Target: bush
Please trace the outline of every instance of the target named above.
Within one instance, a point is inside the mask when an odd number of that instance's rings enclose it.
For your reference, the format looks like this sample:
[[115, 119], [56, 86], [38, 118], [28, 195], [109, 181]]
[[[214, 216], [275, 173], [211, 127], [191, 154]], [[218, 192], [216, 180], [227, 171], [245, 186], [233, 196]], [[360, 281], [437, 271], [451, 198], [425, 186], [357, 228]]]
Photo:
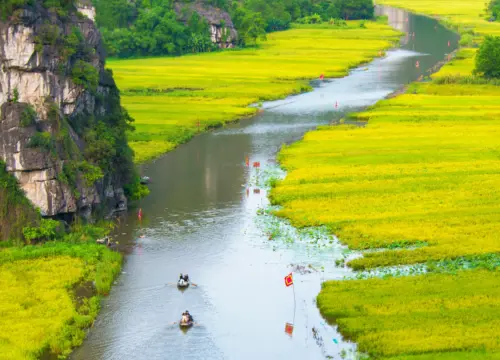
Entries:
[[493, 78], [497, 79], [500, 78], [500, 37], [496, 36], [487, 36], [484, 41], [479, 50], [476, 56], [476, 66], [473, 74], [477, 74], [489, 79]]
[[50, 219], [42, 219], [39, 227], [27, 227], [23, 228], [23, 233], [24, 237], [28, 244], [32, 243], [33, 241], [44, 240], [51, 240], [55, 238], [57, 234], [57, 230], [60, 225], [60, 222]]
[[26, 107], [21, 114], [20, 126], [23, 127], [28, 127], [34, 125], [36, 120], [37, 114], [33, 107], [31, 105], [27, 105]]
[[30, 139], [27, 146], [30, 148], [40, 148], [47, 151], [54, 151], [55, 149], [55, 143], [51, 133], [47, 132], [38, 132], [30, 138]]
[[77, 60], [72, 69], [71, 77], [75, 85], [79, 85], [92, 92], [95, 92], [97, 89], [99, 79], [99, 75], [97, 69], [89, 63], [81, 60]]

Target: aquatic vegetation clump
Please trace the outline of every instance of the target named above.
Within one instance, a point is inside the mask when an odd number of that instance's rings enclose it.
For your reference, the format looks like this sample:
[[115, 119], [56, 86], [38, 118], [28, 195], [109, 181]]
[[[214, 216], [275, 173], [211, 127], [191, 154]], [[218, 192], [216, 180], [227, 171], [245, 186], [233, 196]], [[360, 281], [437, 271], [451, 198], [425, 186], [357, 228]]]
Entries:
[[188, 140], [198, 133], [257, 113], [259, 109], [248, 105], [276, 99], [310, 90], [309, 80], [317, 78], [322, 74], [326, 77], [344, 77], [351, 68], [375, 58], [381, 50], [388, 49], [399, 40], [400, 33], [385, 24], [374, 22], [365, 22], [365, 28], [359, 28], [359, 21], [351, 21], [346, 27], [338, 28], [326, 24], [310, 25], [296, 25], [292, 30], [268, 34], [268, 41], [255, 48], [172, 58], [152, 58], [128, 60], [108, 60], [108, 66], [112, 68], [122, 95], [123, 104], [135, 121], [136, 131], [129, 134], [130, 143], [136, 154], [136, 161], [142, 162], [157, 156]]

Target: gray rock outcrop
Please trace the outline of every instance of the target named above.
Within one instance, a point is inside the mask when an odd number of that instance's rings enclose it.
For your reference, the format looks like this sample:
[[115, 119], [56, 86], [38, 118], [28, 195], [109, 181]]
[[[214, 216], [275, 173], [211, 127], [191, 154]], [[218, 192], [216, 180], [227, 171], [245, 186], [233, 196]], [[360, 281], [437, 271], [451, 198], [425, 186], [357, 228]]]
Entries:
[[[64, 166], [70, 162], [76, 163], [85, 160], [84, 155], [87, 145], [80, 123], [88, 123], [104, 117], [111, 111], [110, 104], [119, 103], [118, 91], [112, 77], [104, 68], [104, 52], [100, 34], [93, 22], [95, 12], [88, 1], [75, 3], [76, 7], [63, 18], [58, 14], [44, 7], [42, 0], [38, 0], [31, 6], [18, 10], [6, 21], [0, 21], [0, 160], [5, 162], [8, 171], [17, 178], [28, 199], [47, 217], [77, 213], [88, 218], [94, 209], [106, 207], [110, 212], [126, 209], [127, 203], [122, 184], [127, 181], [125, 172], [119, 173], [113, 169], [103, 173], [102, 177], [90, 184], [84, 180], [85, 172], [77, 172], [73, 184], [63, 180]], [[84, 84], [75, 82], [70, 75], [75, 62], [75, 56], [65, 54], [66, 48], [51, 42], [47, 33], [53, 37], [68, 38], [76, 29], [83, 36], [86, 64], [97, 70], [98, 81], [95, 88], [91, 89]], [[43, 134], [55, 143], [51, 149], [33, 146], [32, 139]], [[32, 108], [36, 114], [30, 123], [23, 120]], [[54, 121], [52, 112], [56, 111], [59, 122]], [[73, 148], [72, 152], [64, 151], [64, 146]], [[60, 128], [65, 128], [64, 138]]]
[[184, 22], [187, 22], [193, 12], [196, 12], [207, 21], [210, 27], [211, 38], [212, 42], [216, 44], [221, 48], [233, 48], [237, 42], [238, 34], [234, 26], [230, 16], [226, 11], [203, 3], [199, 1], [190, 4], [180, 3], [175, 3], [174, 7], [176, 12]]

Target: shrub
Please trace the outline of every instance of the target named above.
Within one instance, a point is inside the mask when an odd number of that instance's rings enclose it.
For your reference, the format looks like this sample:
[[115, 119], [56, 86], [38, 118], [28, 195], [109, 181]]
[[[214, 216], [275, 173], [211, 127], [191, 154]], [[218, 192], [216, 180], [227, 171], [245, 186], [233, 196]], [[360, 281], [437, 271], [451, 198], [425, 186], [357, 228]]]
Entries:
[[27, 227], [23, 228], [23, 234], [25, 239], [30, 245], [33, 241], [42, 240], [51, 240], [55, 238], [57, 234], [57, 230], [60, 225], [58, 221], [50, 219], [42, 219], [39, 227]]
[[30, 139], [27, 146], [30, 148], [40, 148], [47, 151], [54, 151], [55, 149], [55, 143], [51, 133], [47, 132], [38, 132], [30, 138]]
[[478, 74], [483, 76], [486, 78], [500, 78], [500, 37], [496, 36], [487, 36], [484, 41], [479, 50], [476, 56], [476, 67], [473, 74]]
[[34, 109], [31, 105], [27, 105], [26, 107], [21, 114], [21, 118], [20, 123], [21, 127], [28, 127], [34, 125], [37, 115], [36, 111]]
[[17, 88], [14, 88], [13, 93], [13, 95], [12, 102], [17, 103], [18, 103], [19, 99], [19, 92]]
[[83, 86], [87, 90], [94, 92], [96, 91], [99, 79], [99, 75], [97, 69], [92, 66], [91, 64], [81, 60], [77, 60], [72, 69], [71, 76], [73, 82], [77, 85]]

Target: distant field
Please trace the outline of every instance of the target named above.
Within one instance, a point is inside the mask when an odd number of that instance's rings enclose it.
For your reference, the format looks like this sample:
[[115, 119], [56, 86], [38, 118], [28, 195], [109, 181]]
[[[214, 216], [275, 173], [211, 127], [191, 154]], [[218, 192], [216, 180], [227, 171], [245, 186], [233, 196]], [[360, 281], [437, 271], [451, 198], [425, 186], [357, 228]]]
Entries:
[[267, 42], [262, 42], [259, 48], [194, 55], [172, 58], [153, 58], [129, 60], [109, 60], [108, 65], [113, 71], [122, 95], [123, 104], [135, 119], [136, 131], [130, 135], [131, 144], [137, 155], [137, 161], [142, 162], [168, 151], [197, 134], [199, 122], [201, 131], [256, 113], [257, 109], [248, 107], [252, 103], [280, 98], [309, 89], [308, 81], [323, 74], [327, 77], [338, 77], [346, 75], [349, 69], [377, 57], [380, 51], [391, 47], [400, 35], [386, 24], [366, 22], [366, 28], [360, 28], [360, 22], [352, 21], [347, 28], [333, 28], [329, 25], [318, 25], [300, 26], [288, 31], [269, 34]]
[[[382, 101], [366, 111], [353, 116], [368, 123], [365, 128], [348, 126], [324, 127], [306, 134], [304, 140], [282, 149], [279, 162], [288, 170], [287, 177], [272, 190], [272, 199], [283, 206], [278, 214], [289, 219], [297, 226], [325, 225], [352, 249], [377, 249], [347, 263], [356, 270], [420, 263], [441, 263], [446, 260], [466, 258], [476, 264], [479, 256], [500, 254], [499, 230], [500, 226], [500, 86], [471, 84], [476, 48], [459, 50], [456, 58], [432, 76], [434, 82], [412, 84], [405, 95]], [[318, 298], [318, 307], [328, 320], [337, 324], [343, 335], [359, 344], [359, 349], [376, 359], [405, 360], [500, 359], [500, 344], [498, 333], [500, 322], [498, 285], [500, 278], [496, 259], [484, 267], [490, 270], [462, 270], [461, 265], [449, 272], [394, 278], [326, 282]], [[408, 8], [416, 12], [439, 16], [441, 20], [463, 33], [472, 29], [478, 42], [484, 34], [500, 34], [500, 23], [488, 23], [481, 15], [485, 7], [485, 1], [378, 0], [379, 3]]]

